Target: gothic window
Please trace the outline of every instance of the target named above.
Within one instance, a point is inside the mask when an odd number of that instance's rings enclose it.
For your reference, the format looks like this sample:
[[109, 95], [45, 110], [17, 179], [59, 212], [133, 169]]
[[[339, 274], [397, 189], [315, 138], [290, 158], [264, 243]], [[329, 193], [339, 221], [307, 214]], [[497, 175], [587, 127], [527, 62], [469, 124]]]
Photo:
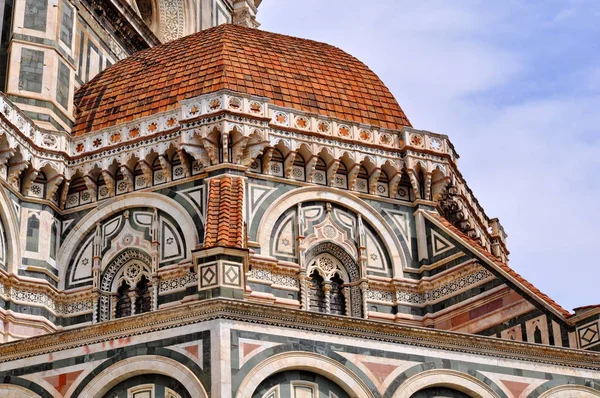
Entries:
[[345, 297], [343, 291], [343, 281], [337, 273], [331, 279], [330, 302], [330, 313], [338, 315], [346, 315], [346, 308]]
[[422, 171], [419, 171], [418, 173], [418, 177], [420, 194], [420, 198], [422, 199], [426, 199], [425, 196], [425, 191], [426, 193], [425, 186], [425, 177]]
[[154, 310], [154, 293], [151, 278], [151, 257], [146, 253], [136, 249], [127, 249], [114, 258], [105, 268], [100, 282], [101, 296], [99, 301], [98, 316], [99, 321], [106, 321], [112, 318], [118, 318], [148, 312]]
[[538, 344], [542, 344], [542, 335], [541, 331], [537, 325], [536, 325], [534, 333], [534, 342]]
[[136, 291], [135, 312], [137, 314], [148, 312], [151, 310], [151, 305], [152, 301], [149, 283], [148, 279], [144, 276], [142, 276], [141, 280], [138, 282]]
[[346, 308], [346, 295], [350, 292], [345, 290], [344, 280], [348, 280], [347, 270], [337, 258], [328, 253], [316, 256], [309, 264], [310, 281], [308, 285], [309, 307], [309, 311], [329, 313], [337, 315], [347, 315]]
[[130, 316], [132, 307], [131, 302], [130, 292], [131, 290], [129, 284], [125, 281], [123, 281], [117, 291], [117, 301], [115, 314], [116, 318], [120, 318]]
[[310, 304], [309, 305], [310, 310], [316, 312], [325, 312], [325, 293], [323, 288], [324, 280], [316, 269], [310, 274], [309, 300]]
[[28, 219], [27, 228], [26, 251], [36, 252], [38, 251], [39, 241], [39, 233], [40, 223], [38, 218], [36, 215], [33, 215]]

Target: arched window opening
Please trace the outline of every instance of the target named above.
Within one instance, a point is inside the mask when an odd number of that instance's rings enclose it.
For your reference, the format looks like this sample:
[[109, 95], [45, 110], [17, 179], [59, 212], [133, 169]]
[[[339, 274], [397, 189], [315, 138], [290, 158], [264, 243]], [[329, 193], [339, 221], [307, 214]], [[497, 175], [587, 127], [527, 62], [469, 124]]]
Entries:
[[330, 313], [338, 315], [346, 315], [346, 303], [344, 294], [343, 290], [343, 286], [344, 282], [338, 274], [335, 274], [331, 280], [330, 303]]
[[152, 303], [152, 299], [149, 281], [146, 276], [142, 276], [141, 280], [138, 282], [137, 287], [135, 306], [135, 313], [138, 314], [149, 312], [151, 309]]
[[65, 208], [72, 208], [80, 205], [81, 204], [90, 203], [91, 199], [87, 186], [84, 179], [80, 177], [73, 180], [73, 181], [69, 186], [69, 188], [65, 205]]
[[141, 189], [146, 188], [148, 182], [145, 177], [141, 162], [137, 163], [134, 169], [134, 190], [137, 190]]
[[[350, 288], [345, 285], [347, 282], [352, 281], [350, 274], [355, 276], [354, 280], [358, 279], [358, 275], [355, 271], [354, 267], [349, 263], [353, 261], [351, 257], [341, 259], [329, 252], [321, 252], [309, 261], [308, 272], [310, 275], [310, 281], [307, 287], [309, 298], [309, 311], [328, 313], [338, 315], [350, 315], [350, 295], [360, 293], [355, 291], [352, 293]], [[317, 246], [308, 251], [310, 253], [319, 250], [324, 246]], [[349, 272], [345, 265], [348, 264], [353, 271]]]
[[46, 189], [47, 179], [44, 173], [40, 171], [33, 182], [29, 188], [29, 196], [40, 198], [44, 198]]
[[115, 179], [116, 193], [117, 195], [124, 194], [128, 192], [128, 188], [127, 183], [125, 180], [125, 176], [120, 169], [119, 169], [116, 174]]
[[340, 162], [339, 166], [336, 172], [336, 175], [334, 181], [334, 186], [338, 188], [347, 189], [348, 189], [348, 170], [344, 163]]
[[175, 154], [172, 159], [171, 166], [172, 176], [172, 180], [177, 180], [185, 178], [185, 170], [180, 157], [178, 153], [175, 153]]
[[316, 312], [325, 312], [325, 293], [323, 287], [324, 280], [317, 270], [314, 270], [310, 275], [309, 300], [309, 310]]
[[261, 173], [263, 172], [262, 167], [262, 160], [261, 156], [258, 156], [257, 158], [253, 160], [249, 167], [249, 171], [256, 173]]
[[396, 198], [402, 200], [408, 201], [412, 201], [415, 199], [412, 193], [412, 188], [411, 184], [410, 179], [406, 173], [403, 173], [402, 177], [399, 184], [397, 193]]
[[284, 177], [284, 158], [280, 150], [274, 147], [273, 150], [270, 165], [270, 174], [275, 176]]
[[426, 189], [425, 188], [425, 177], [421, 170], [418, 174], [419, 185], [420, 195], [420, 199], [426, 199], [425, 196]]
[[303, 156], [299, 153], [297, 153], [295, 157], [294, 162], [292, 168], [292, 175], [295, 180], [302, 181], [306, 181], [306, 163]]
[[33, 215], [28, 219], [27, 228], [26, 250], [32, 252], [38, 252], [39, 244], [39, 233], [40, 223], [38, 217], [35, 215]]
[[160, 158], [161, 157], [157, 156], [152, 165], [153, 173], [153, 184], [156, 185], [162, 184], [166, 182], [167, 182], [167, 180], [160, 162]]
[[377, 180], [376, 192], [378, 196], [387, 197], [389, 197], [389, 178], [386, 172], [382, 170], [379, 177], [378, 182]]
[[107, 185], [104, 177], [102, 173], [101, 172], [97, 180], [97, 200], [101, 200], [110, 197], [111, 194], [114, 195], [114, 192], [109, 192], [109, 189]]
[[355, 186], [357, 191], [360, 192], [364, 193], [368, 193], [368, 177], [369, 177], [368, 173], [366, 169], [363, 165], [361, 165], [359, 171], [356, 182]]
[[534, 342], [538, 344], [542, 344], [542, 333], [538, 326], [536, 325], [534, 333]]
[[97, 319], [101, 322], [116, 318], [143, 313], [155, 310], [154, 291], [151, 276], [151, 256], [142, 250], [129, 248], [123, 251], [111, 260], [103, 269], [103, 273], [100, 282], [100, 294]]
[[124, 280], [117, 291], [117, 302], [115, 316], [116, 318], [120, 318], [130, 316], [132, 308], [130, 294], [131, 290], [129, 284]]
[[319, 157], [316, 163], [315, 167], [315, 171], [313, 177], [313, 182], [320, 185], [326, 185], [327, 183], [327, 165], [323, 159], [322, 157]]

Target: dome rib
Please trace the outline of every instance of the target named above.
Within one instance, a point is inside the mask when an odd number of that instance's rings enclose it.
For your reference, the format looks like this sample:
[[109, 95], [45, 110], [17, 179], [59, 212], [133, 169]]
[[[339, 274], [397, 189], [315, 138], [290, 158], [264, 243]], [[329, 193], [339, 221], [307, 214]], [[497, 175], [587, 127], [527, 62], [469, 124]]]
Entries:
[[363, 63], [336, 47], [322, 43], [234, 25], [221, 25], [135, 54], [108, 68], [78, 90], [75, 95], [76, 121], [72, 130], [73, 135], [80, 135], [176, 108], [182, 100], [225, 89], [252, 95], [270, 98], [275, 105], [389, 129], [398, 129], [411, 124], [392, 94], [379, 78]]

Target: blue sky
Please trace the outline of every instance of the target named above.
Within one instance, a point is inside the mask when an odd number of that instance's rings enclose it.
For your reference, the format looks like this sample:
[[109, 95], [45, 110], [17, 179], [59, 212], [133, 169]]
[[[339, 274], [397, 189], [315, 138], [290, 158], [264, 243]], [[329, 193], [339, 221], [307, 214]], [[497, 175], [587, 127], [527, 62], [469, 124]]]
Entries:
[[449, 135], [460, 156], [459, 167], [489, 217], [499, 217], [509, 236], [510, 266], [567, 309], [600, 302], [597, 286], [600, 275], [598, 252], [600, 243], [600, 128], [600, 2], [593, 0], [504, 0], [500, 1], [388, 0], [265, 0], [258, 11], [262, 29], [326, 42], [337, 46], [357, 57], [371, 67], [389, 87], [415, 127]]

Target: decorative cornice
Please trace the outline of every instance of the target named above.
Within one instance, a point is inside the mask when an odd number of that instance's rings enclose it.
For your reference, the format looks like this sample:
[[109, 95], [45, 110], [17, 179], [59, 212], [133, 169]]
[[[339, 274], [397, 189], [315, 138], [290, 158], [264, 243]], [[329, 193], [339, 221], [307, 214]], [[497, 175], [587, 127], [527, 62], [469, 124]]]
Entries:
[[213, 299], [178, 306], [145, 314], [87, 326], [79, 329], [64, 331], [20, 341], [0, 345], [0, 362], [4, 362], [112, 340], [186, 325], [214, 320], [231, 320], [276, 327], [281, 327], [400, 344], [499, 358], [593, 370], [600, 370], [600, 353], [519, 342], [453, 332], [448, 332], [418, 327], [392, 324], [384, 322], [336, 316], [227, 299]]

